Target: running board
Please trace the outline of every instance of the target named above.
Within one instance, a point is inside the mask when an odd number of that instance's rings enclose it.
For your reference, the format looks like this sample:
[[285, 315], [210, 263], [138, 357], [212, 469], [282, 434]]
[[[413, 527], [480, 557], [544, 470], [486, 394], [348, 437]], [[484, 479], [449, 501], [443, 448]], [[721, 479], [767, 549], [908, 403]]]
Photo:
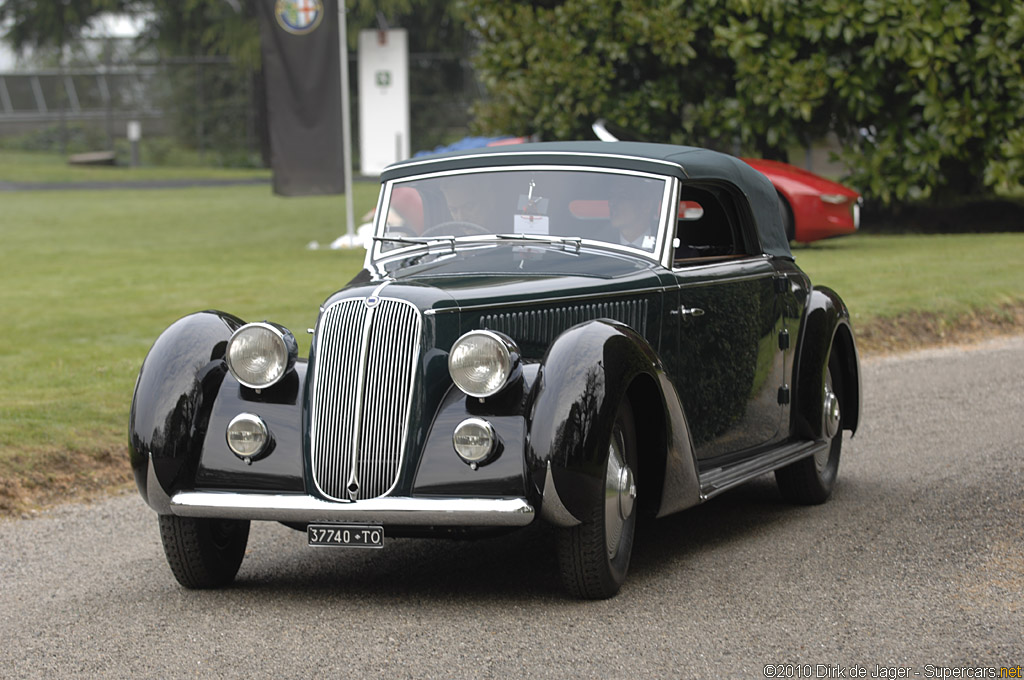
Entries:
[[700, 471], [699, 478], [701, 489], [701, 501], [706, 500], [756, 477], [810, 456], [829, 447], [829, 443], [825, 441], [802, 441], [789, 444], [765, 454], [742, 460], [734, 464]]

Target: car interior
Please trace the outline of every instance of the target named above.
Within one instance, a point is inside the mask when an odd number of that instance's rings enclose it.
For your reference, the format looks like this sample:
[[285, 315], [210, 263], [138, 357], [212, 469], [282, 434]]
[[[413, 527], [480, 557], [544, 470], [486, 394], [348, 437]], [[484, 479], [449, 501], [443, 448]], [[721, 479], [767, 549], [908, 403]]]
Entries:
[[728, 259], [746, 253], [738, 216], [728, 192], [722, 188], [710, 186], [685, 185], [680, 192], [680, 205], [676, 236], [678, 240], [674, 255], [674, 266], [685, 266], [707, 258]]

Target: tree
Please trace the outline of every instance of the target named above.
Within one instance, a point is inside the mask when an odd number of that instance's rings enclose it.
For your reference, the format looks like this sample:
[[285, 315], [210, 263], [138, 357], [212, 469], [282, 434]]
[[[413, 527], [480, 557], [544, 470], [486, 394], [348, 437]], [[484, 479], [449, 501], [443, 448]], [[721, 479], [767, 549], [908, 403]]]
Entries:
[[104, 13], [124, 10], [129, 0], [62, 0], [57, 2], [41, 0], [1, 0], [0, 5], [0, 26], [9, 26], [4, 38], [14, 47], [20, 50], [27, 47], [53, 47], [61, 49], [75, 40], [94, 18]]
[[[107, 12], [123, 10], [129, 0], [62, 0], [58, 2], [49, 2], [34, 0], [0, 0], [0, 27], [9, 27], [3, 37], [14, 47], [19, 50], [26, 48], [51, 48], [55, 50], [58, 70], [63, 74], [65, 50], [96, 17]], [[58, 91], [59, 133], [61, 154], [66, 153], [68, 138], [68, 132], [64, 113], [68, 98], [62, 86]]]
[[883, 202], [993, 192], [1024, 196], [1024, 3], [1020, 0], [801, 0], [534, 0], [464, 0], [464, 17], [479, 34], [480, 48], [474, 64], [488, 97], [475, 108], [480, 132], [530, 134], [559, 139], [586, 137], [592, 120], [602, 116], [649, 138], [779, 158], [788, 147], [807, 145], [830, 131], [839, 136], [854, 185]]
[[[233, 163], [254, 161], [248, 152], [259, 142], [265, 162], [268, 155], [265, 118], [265, 96], [261, 74], [260, 29], [256, 3], [274, 0], [54, 0], [0, 0], [0, 33], [18, 48], [42, 44], [54, 44], [55, 36], [71, 45], [94, 18], [108, 11], [121, 11], [145, 18], [146, 24], [137, 44], [149, 55], [155, 50], [168, 64], [169, 83], [163, 108], [171, 113], [179, 141], [186, 146], [216, 151], [221, 162]], [[470, 34], [464, 23], [456, 19], [452, 9], [458, 0], [346, 0], [349, 45], [354, 48], [359, 30], [386, 25], [409, 28], [412, 106], [417, 111], [412, 120], [412, 137], [418, 148], [429, 148], [466, 134], [468, 100], [477, 92], [465, 58], [470, 50]], [[231, 64], [209, 63], [222, 61], [229, 56]]]

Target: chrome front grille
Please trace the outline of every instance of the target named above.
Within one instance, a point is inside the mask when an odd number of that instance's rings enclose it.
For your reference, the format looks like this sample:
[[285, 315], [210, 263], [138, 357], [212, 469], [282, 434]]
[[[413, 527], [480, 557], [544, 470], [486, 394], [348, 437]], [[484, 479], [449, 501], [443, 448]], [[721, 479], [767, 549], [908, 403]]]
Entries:
[[626, 324], [641, 334], [646, 336], [647, 317], [647, 300], [625, 300], [621, 301], [555, 307], [547, 309], [491, 314], [480, 317], [480, 327], [502, 332], [521, 343], [548, 343], [569, 328], [582, 322], [600, 318], [609, 318]]
[[337, 500], [355, 500], [380, 497], [387, 494], [397, 482], [404, 453], [408, 419], [419, 352], [421, 317], [414, 305], [401, 300], [376, 298], [373, 307], [361, 298], [336, 302], [324, 311], [319, 324], [312, 379], [310, 440], [313, 480], [324, 496]]

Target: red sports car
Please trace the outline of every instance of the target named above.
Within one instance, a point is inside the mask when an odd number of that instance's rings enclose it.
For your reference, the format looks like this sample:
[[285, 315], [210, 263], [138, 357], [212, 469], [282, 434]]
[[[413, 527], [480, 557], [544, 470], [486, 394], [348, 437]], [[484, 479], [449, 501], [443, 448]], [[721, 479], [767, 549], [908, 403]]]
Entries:
[[842, 185], [792, 165], [772, 160], [743, 158], [745, 162], [767, 176], [779, 194], [783, 208], [787, 235], [791, 241], [806, 243], [822, 239], [854, 233], [859, 227], [861, 198], [859, 193]]

